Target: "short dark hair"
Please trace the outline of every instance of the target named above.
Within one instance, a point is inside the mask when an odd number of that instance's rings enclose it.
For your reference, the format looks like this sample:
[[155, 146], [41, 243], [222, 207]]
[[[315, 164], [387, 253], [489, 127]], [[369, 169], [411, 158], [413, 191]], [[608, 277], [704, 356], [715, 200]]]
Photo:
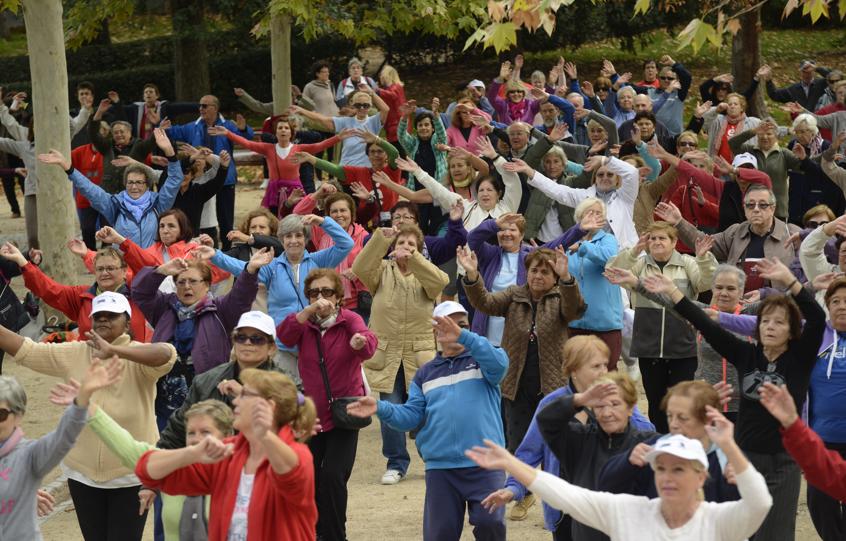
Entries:
[[481, 176], [474, 183], [475, 190], [477, 193], [482, 183], [489, 182], [494, 188], [497, 192], [501, 200], [504, 195], [505, 188], [502, 181], [497, 178], [490, 175]]
[[77, 92], [78, 92], [85, 89], [90, 90], [93, 95], [95, 92], [95, 88], [93, 83], [89, 81], [81, 81], [81, 82], [77, 84], [76, 88]]
[[406, 209], [414, 216], [415, 222], [419, 222], [419, 210], [416, 204], [412, 202], [408, 201], [399, 201], [392, 207], [390, 211], [392, 216], [397, 210]]
[[156, 84], [149, 82], [145, 83], [142, 90], [145, 89], [149, 88], [154, 89], [157, 95], [161, 96], [160, 90]]
[[357, 205], [351, 196], [344, 192], [335, 192], [326, 197], [324, 201], [324, 211], [328, 217], [331, 206], [338, 201], [342, 201], [346, 203], [351, 213], [351, 222], [356, 222], [356, 209]]
[[656, 67], [657, 69], [657, 62], [653, 59], [647, 59], [643, 61], [642, 67], [645, 68], [650, 64], [654, 64]]
[[[163, 218], [170, 216], [174, 216], [179, 226], [180, 230], [178, 241], [189, 241], [193, 236], [193, 228], [187, 216], [182, 210], [176, 208], [172, 208], [159, 214], [158, 223], [160, 223]], [[161, 242], [157, 228], [156, 237], [157, 241]]]
[[315, 268], [309, 272], [304, 281], [304, 290], [307, 292], [313, 281], [322, 278], [328, 278], [332, 281], [335, 294], [339, 304], [342, 304], [344, 300], [344, 289], [340, 274], [335, 269], [329, 268]]
[[830, 299], [838, 290], [846, 288], [846, 277], [840, 276], [832, 281], [826, 290], [824, 297], [824, 303], [826, 307], [828, 306]]
[[757, 319], [753, 338], [760, 343], [760, 324], [762, 316], [779, 308], [783, 308], [787, 313], [790, 329], [789, 340], [795, 340], [800, 337], [802, 328], [802, 318], [800, 310], [792, 298], [786, 295], [771, 295], [764, 299], [759, 306], [757, 314]]
[[655, 116], [653, 112], [649, 111], [641, 111], [636, 113], [632, 122], [637, 123], [641, 119], [645, 118], [651, 121], [653, 125], [657, 125], [657, 121]]
[[310, 69], [311, 74], [316, 77], [317, 75], [324, 67], [330, 70], [331, 74], [331, 67], [329, 63], [325, 60], [316, 60], [312, 65]]
[[429, 119], [434, 128], [435, 122], [434, 115], [430, 112], [426, 111], [418, 114], [415, 118], [414, 123], [415, 129], [421, 121], [425, 119]]

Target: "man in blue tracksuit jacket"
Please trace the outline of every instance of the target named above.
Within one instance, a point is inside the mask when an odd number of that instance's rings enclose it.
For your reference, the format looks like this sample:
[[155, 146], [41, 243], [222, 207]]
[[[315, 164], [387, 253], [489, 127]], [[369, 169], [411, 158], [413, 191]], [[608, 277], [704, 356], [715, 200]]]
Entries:
[[477, 540], [505, 540], [504, 512], [502, 508], [490, 514], [480, 502], [492, 492], [504, 485], [504, 472], [480, 469], [463, 452], [486, 439], [504, 446], [504, 438], [500, 407], [501, 399], [500, 384], [508, 367], [508, 358], [503, 349], [491, 345], [486, 338], [469, 331], [470, 324], [467, 312], [462, 305], [453, 301], [446, 301], [436, 306], [433, 315], [441, 353], [418, 370], [410, 387], [406, 404], [397, 405], [370, 397], [365, 397], [347, 407], [351, 415], [366, 416], [376, 413], [380, 420], [397, 430], [408, 431], [419, 428], [415, 443], [426, 465], [426, 492], [424, 512], [424, 541], [459, 541], [463, 527], [465, 506], [469, 511], [469, 520]]

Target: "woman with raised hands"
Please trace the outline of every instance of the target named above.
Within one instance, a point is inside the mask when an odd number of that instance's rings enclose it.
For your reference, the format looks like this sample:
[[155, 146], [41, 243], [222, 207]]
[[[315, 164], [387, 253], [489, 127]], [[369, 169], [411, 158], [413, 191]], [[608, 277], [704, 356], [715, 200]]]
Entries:
[[168, 175], [167, 180], [159, 192], [151, 192], [153, 180], [139, 167], [128, 166], [124, 172], [124, 184], [126, 189], [117, 194], [110, 194], [72, 167], [69, 159], [65, 158], [59, 151], [52, 149], [46, 154], [37, 156], [42, 163], [60, 165], [68, 175], [75, 188], [90, 201], [92, 206], [119, 232], [143, 248], [147, 248], [155, 242], [158, 225], [158, 215], [172, 207], [183, 180], [181, 167], [171, 143], [163, 129], [157, 128], [154, 132], [157, 144], [168, 159]]
[[208, 531], [209, 540], [238, 539], [289, 539], [293, 541], [314, 540], [317, 514], [314, 498], [315, 483], [313, 459], [307, 445], [301, 442], [311, 434], [316, 418], [314, 403], [300, 393], [291, 379], [282, 374], [248, 368], [239, 374], [242, 384], [239, 396], [234, 399], [235, 411], [234, 428], [240, 432], [236, 436], [222, 440], [208, 434], [196, 444], [176, 450], [151, 450], [142, 455], [134, 470], [147, 487], [160, 489], [168, 494], [185, 495], [207, 494], [211, 496]]
[[801, 477], [799, 469], [782, 445], [777, 421], [770, 416], [760, 402], [759, 388], [767, 381], [786, 385], [797, 404], [804, 403], [811, 375], [825, 328], [825, 313], [810, 293], [805, 290], [787, 267], [776, 259], [763, 259], [756, 265], [760, 276], [787, 290], [788, 294], [771, 296], [761, 302], [755, 336], [757, 343], [741, 339], [719, 325], [683, 295], [673, 282], [657, 274], [643, 279], [644, 287], [653, 292], [669, 295], [677, 311], [700, 331], [706, 340], [737, 369], [741, 384], [741, 398], [738, 419], [738, 443], [748, 458], [765, 477], [774, 501], [773, 507], [758, 533], [762, 539], [793, 540]]
[[[133, 339], [147, 343], [151, 336], [142, 312], [131, 299], [130, 290], [127, 281], [127, 265], [121, 252], [110, 247], [102, 248], [93, 254], [92, 260], [95, 281], [91, 286], [81, 285], [71, 286], [57, 283], [33, 263], [28, 261], [18, 248], [10, 243], [5, 243], [0, 249], [0, 257], [15, 263], [20, 267], [25, 287], [49, 306], [59, 311], [69, 319], [77, 323], [79, 339], [84, 339], [92, 328], [92, 320], [90, 316], [93, 299], [99, 294], [107, 291], [116, 292], [126, 297], [135, 310], [130, 322]], [[87, 252], [84, 243], [79, 240], [71, 240], [68, 245], [80, 247]], [[77, 254], [76, 248], [70, 248]]]
[[[205, 262], [180, 258], [173, 259], [157, 267], [144, 267], [133, 281], [133, 295], [148, 321], [154, 328], [153, 341], [172, 343], [177, 352], [177, 360], [172, 370], [158, 382], [156, 404], [158, 426], [162, 430], [171, 414], [182, 405], [194, 377], [228, 361], [231, 344], [229, 337], [241, 314], [249, 310], [257, 292], [258, 271], [273, 260], [272, 250], [265, 248], [256, 253], [247, 264], [246, 269], [226, 295], [215, 297], [210, 294], [211, 278], [210, 268]], [[175, 293], [164, 293], [159, 290], [162, 280], [171, 276], [176, 288]]]
[[633, 246], [637, 241], [637, 236], [634, 228], [633, 215], [634, 204], [637, 197], [640, 183], [638, 170], [633, 166], [617, 158], [601, 156], [593, 156], [584, 163], [584, 170], [593, 172], [593, 185], [586, 189], [573, 188], [558, 183], [537, 172], [522, 160], [516, 159], [503, 166], [505, 170], [526, 175], [530, 186], [540, 190], [552, 199], [562, 204], [575, 208], [580, 202], [589, 197], [594, 197], [603, 201], [606, 206], [609, 231], [613, 232], [621, 247]]
[[710, 439], [722, 449], [735, 471], [741, 499], [735, 502], [703, 502], [699, 494], [707, 478], [708, 460], [700, 442], [678, 435], [660, 441], [646, 459], [655, 472], [655, 482], [659, 497], [651, 499], [641, 496], [614, 494], [587, 489], [525, 464], [493, 442], [485, 441], [485, 447], [470, 448], [466, 454], [483, 468], [504, 470], [552, 506], [572, 516], [574, 520], [600, 531], [614, 541], [640, 541], [646, 534], [654, 541], [740, 541], [749, 538], [756, 530], [773, 504], [766, 483], [733, 440], [733, 425], [713, 409], [708, 409], [709, 423], [707, 429]]

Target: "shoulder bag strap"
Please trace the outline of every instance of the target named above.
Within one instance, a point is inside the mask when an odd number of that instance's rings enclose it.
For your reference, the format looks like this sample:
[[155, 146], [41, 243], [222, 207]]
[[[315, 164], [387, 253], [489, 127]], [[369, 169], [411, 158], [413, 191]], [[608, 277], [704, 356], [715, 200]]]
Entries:
[[318, 355], [318, 361], [325, 388], [327, 399], [330, 405], [333, 401], [331, 390], [328, 375], [325, 364], [322, 346], [322, 343], [320, 331], [318, 329], [318, 334], [316, 338], [316, 343]]

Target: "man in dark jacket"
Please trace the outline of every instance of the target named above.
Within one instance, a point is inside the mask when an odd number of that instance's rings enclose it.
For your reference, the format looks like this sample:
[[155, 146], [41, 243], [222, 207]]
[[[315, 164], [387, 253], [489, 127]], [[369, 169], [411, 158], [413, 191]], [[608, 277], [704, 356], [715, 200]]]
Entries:
[[[802, 60], [799, 66], [800, 81], [780, 89], [776, 88], [771, 79], [771, 68], [765, 64], [757, 72], [757, 78], [766, 80], [767, 95], [771, 99], [782, 103], [797, 102], [804, 108], [810, 111], [816, 110], [816, 103], [824, 94], [828, 84], [826, 77], [830, 69], [817, 66], [815, 60]], [[819, 73], [822, 77], [815, 78], [815, 73]]]

